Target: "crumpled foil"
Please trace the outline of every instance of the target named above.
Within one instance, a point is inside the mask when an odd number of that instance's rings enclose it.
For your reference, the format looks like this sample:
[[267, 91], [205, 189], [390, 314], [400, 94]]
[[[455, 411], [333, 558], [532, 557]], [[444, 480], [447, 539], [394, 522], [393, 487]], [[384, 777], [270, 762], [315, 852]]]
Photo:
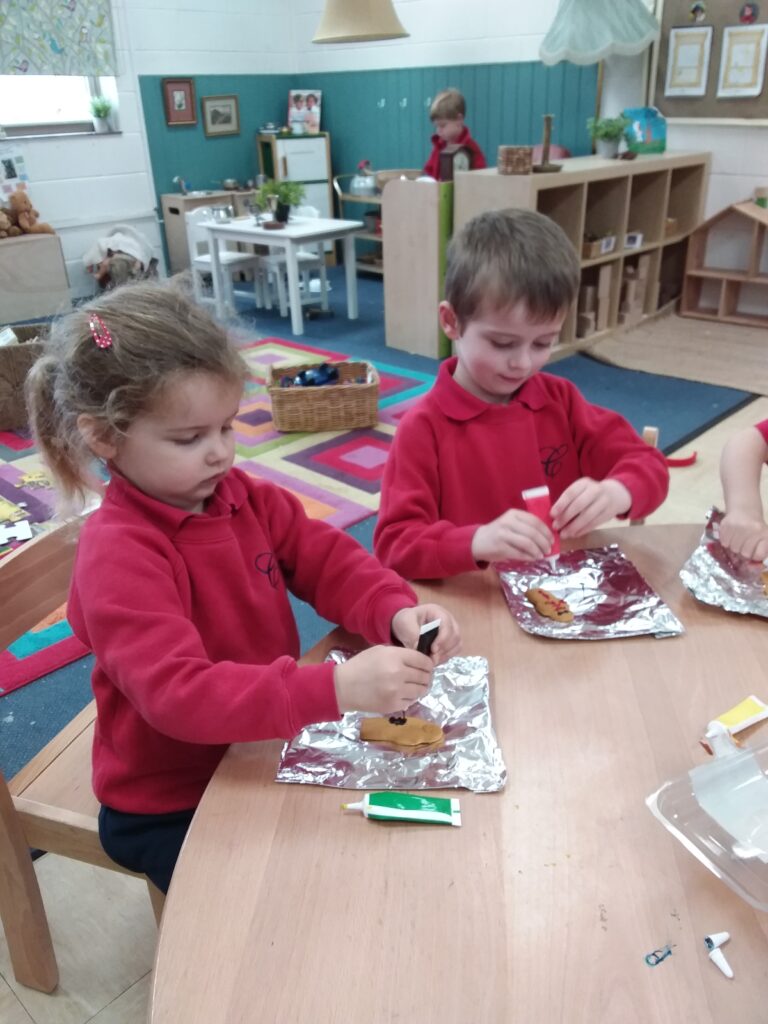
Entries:
[[768, 618], [768, 598], [764, 591], [762, 576], [764, 566], [758, 562], [752, 562], [725, 549], [719, 539], [719, 529], [724, 513], [713, 507], [709, 512], [705, 529], [699, 544], [680, 571], [680, 578], [689, 591], [702, 603], [717, 606], [729, 611], [745, 614], [753, 614]]
[[[566, 552], [551, 560], [543, 559], [531, 562], [507, 562], [497, 567], [505, 596], [513, 616], [525, 631], [535, 635], [559, 639], [581, 639], [592, 640], [630, 637], [650, 634], [660, 638], [682, 634], [685, 628], [617, 545]], [[574, 615], [573, 622], [559, 622], [540, 615], [524, 595], [531, 588], [541, 588], [566, 601]]]
[[[305, 728], [284, 746], [276, 777], [277, 782], [310, 783], [345, 789], [417, 789], [464, 788], [476, 792], [494, 792], [503, 788], [506, 780], [506, 768], [492, 727], [489, 700], [488, 664], [485, 657], [471, 657], [455, 657], [434, 669], [432, 687], [425, 696], [410, 706], [404, 713], [436, 722], [444, 729], [445, 741], [440, 749], [412, 753], [396, 751], [379, 744], [359, 740], [360, 724], [363, 718], [376, 716], [358, 712], [347, 713], [338, 721], [314, 724]], [[328, 658], [338, 662], [349, 653], [336, 650]]]

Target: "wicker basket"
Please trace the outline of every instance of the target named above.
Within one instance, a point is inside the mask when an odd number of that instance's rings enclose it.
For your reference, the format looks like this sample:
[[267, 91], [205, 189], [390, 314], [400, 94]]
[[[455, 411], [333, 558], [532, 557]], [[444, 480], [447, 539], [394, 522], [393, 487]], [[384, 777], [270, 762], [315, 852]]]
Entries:
[[33, 363], [43, 354], [43, 343], [37, 337], [46, 331], [46, 326], [17, 326], [12, 329], [21, 343], [0, 347], [0, 430], [18, 429], [28, 426], [28, 417], [24, 394], [24, 384], [26, 376]]
[[[280, 379], [286, 375], [292, 377], [304, 370], [319, 366], [317, 363], [270, 367], [268, 389], [271, 400], [273, 421], [277, 430], [284, 432], [313, 432], [375, 426], [378, 422], [379, 375], [372, 363], [344, 361], [329, 364], [338, 368], [339, 382], [313, 387], [280, 387]], [[358, 378], [364, 378], [367, 383], [358, 383]]]

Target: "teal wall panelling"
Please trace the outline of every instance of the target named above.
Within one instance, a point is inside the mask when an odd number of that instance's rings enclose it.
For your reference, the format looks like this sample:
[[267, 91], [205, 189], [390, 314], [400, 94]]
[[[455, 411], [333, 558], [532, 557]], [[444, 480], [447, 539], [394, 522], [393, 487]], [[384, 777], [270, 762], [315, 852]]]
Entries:
[[[256, 161], [255, 129], [266, 121], [284, 119], [286, 114], [289, 76], [273, 75], [219, 75], [215, 76], [194, 76], [198, 121], [195, 126], [167, 126], [165, 118], [160, 76], [139, 76], [139, 82], [155, 188], [158, 195], [179, 190], [172, 180], [177, 174], [185, 178], [191, 189], [211, 189], [225, 177], [235, 177], [242, 183], [257, 174]], [[205, 96], [234, 94], [239, 98], [240, 134], [231, 136], [205, 137], [200, 99]]]
[[[331, 133], [333, 166], [336, 173], [353, 171], [361, 158], [368, 158], [374, 167], [422, 167], [430, 151], [431, 126], [426, 100], [447, 86], [454, 86], [464, 93], [467, 103], [467, 123], [491, 165], [495, 164], [499, 144], [534, 144], [541, 141], [544, 113], [555, 114], [553, 141], [568, 147], [575, 156], [590, 152], [585, 122], [595, 111], [597, 66], [578, 67], [564, 62], [549, 68], [538, 62], [502, 64], [483, 64], [428, 68], [306, 74], [290, 76], [293, 88], [319, 88], [323, 90], [323, 128]], [[387, 100], [384, 107], [378, 106], [381, 99]], [[407, 106], [399, 106], [405, 97]]]
[[[333, 173], [352, 173], [361, 159], [369, 159], [374, 168], [421, 167], [429, 156], [431, 131], [427, 100], [449, 85], [462, 90], [467, 102], [467, 123], [491, 165], [495, 164], [498, 145], [533, 144], [541, 141], [543, 113], [555, 114], [553, 141], [568, 147], [575, 156], [590, 152], [585, 122], [595, 111], [597, 66], [580, 67], [564, 62], [549, 68], [538, 62], [523, 62], [363, 71], [262, 75], [203, 75], [194, 77], [198, 115], [196, 126], [167, 126], [165, 120], [160, 76], [140, 76], [139, 82], [156, 194], [177, 191], [172, 178], [181, 174], [193, 189], [209, 189], [226, 177], [236, 177], [241, 183], [258, 173], [255, 138], [258, 127], [267, 121], [283, 124], [287, 113], [287, 97], [289, 88], [322, 88], [322, 129], [331, 133]], [[209, 138], [203, 132], [201, 97], [232, 94], [239, 96], [240, 135]]]

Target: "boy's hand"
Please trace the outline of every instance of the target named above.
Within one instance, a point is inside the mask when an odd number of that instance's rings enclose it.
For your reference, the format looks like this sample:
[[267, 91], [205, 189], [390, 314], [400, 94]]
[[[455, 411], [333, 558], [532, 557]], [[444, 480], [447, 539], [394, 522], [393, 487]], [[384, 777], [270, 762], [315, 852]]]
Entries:
[[551, 510], [553, 525], [563, 538], [570, 538], [582, 536], [613, 518], [629, 511], [633, 499], [627, 488], [619, 481], [610, 479], [597, 481], [587, 477], [583, 477], [571, 484], [556, 501]]
[[526, 511], [511, 508], [493, 521], [478, 528], [472, 539], [471, 552], [475, 561], [500, 562], [511, 560], [534, 560], [546, 557], [552, 546], [554, 538], [548, 527], [540, 519]]
[[376, 646], [361, 652], [345, 662], [335, 667], [334, 680], [338, 705], [341, 712], [354, 711], [371, 711], [386, 715], [401, 712], [426, 693], [431, 684], [433, 664], [429, 657], [415, 650], [391, 646]]
[[413, 607], [403, 608], [392, 618], [391, 629], [393, 636], [406, 647], [415, 649], [418, 643], [420, 627], [436, 619], [440, 619], [440, 626], [429, 656], [434, 665], [442, 664], [460, 651], [461, 645], [459, 629], [454, 617], [442, 606], [435, 604], [424, 604]]
[[745, 558], [756, 561], [762, 561], [768, 557], [768, 525], [761, 520], [735, 512], [725, 514], [720, 525], [720, 540], [724, 547]]

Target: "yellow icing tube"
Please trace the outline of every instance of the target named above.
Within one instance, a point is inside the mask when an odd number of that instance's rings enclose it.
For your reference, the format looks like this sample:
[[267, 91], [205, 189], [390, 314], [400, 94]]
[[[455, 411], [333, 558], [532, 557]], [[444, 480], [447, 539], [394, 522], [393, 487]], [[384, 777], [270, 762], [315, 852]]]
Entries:
[[732, 736], [754, 724], [768, 718], [768, 705], [753, 694], [709, 723], [705, 736], [700, 741], [701, 745], [711, 754], [713, 751], [712, 745], [709, 741], [718, 727], [724, 727]]
[[458, 798], [427, 797], [399, 792], [374, 792], [365, 794], [362, 801], [343, 804], [341, 809], [361, 811], [365, 817], [373, 820], [415, 822], [461, 826], [461, 817]]

